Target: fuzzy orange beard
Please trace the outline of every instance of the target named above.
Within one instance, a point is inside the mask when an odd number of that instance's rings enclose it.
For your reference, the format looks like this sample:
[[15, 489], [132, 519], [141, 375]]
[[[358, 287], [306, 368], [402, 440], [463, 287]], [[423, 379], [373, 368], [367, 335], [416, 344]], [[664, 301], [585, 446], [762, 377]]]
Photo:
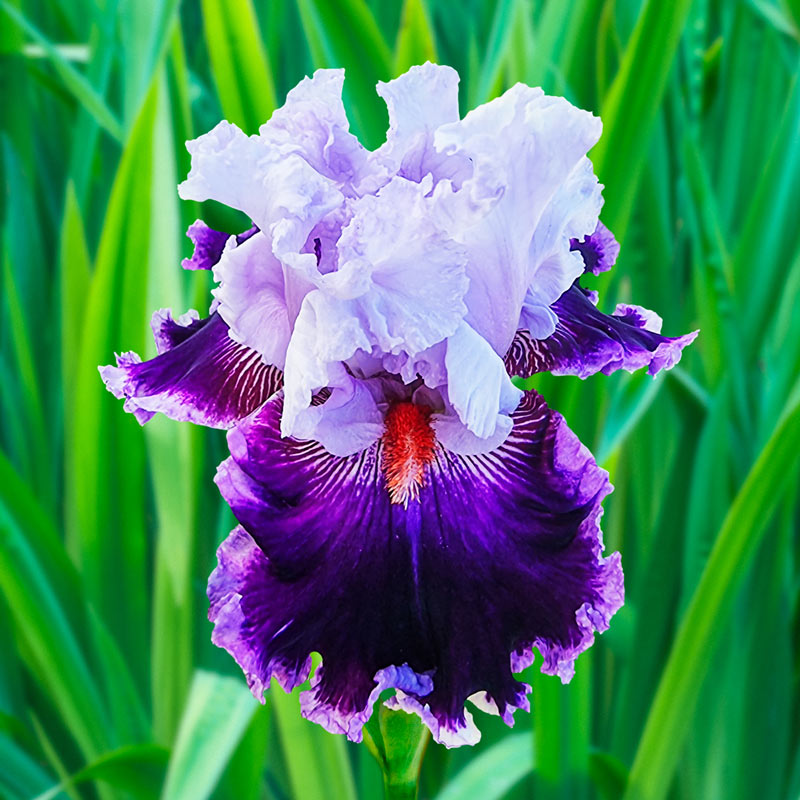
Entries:
[[408, 402], [400, 402], [390, 407], [385, 419], [385, 431], [383, 437], [383, 448], [382, 467], [385, 474], [387, 487], [392, 502], [407, 507], [409, 500], [416, 500], [424, 480], [425, 469], [435, 457], [436, 437], [430, 423], [431, 409]]

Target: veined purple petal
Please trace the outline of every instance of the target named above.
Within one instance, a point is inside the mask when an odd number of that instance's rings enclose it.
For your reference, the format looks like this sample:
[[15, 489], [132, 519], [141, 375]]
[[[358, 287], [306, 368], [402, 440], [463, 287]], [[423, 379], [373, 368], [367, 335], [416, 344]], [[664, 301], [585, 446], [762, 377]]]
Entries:
[[208, 320], [199, 318], [198, 312], [192, 309], [174, 320], [170, 309], [160, 309], [153, 314], [151, 324], [158, 355], [174, 348], [190, 337], [205, 325]]
[[282, 372], [275, 367], [265, 364], [257, 352], [230, 339], [228, 327], [217, 313], [202, 320], [191, 314], [174, 321], [168, 312], [156, 312], [152, 323], [160, 355], [144, 363], [136, 353], [126, 353], [117, 357], [117, 366], [100, 367], [100, 371], [107, 388], [118, 398], [125, 398], [125, 410], [133, 413], [142, 425], [158, 411], [171, 418], [217, 428], [227, 428], [260, 406], [282, 386]]
[[213, 643], [228, 650], [243, 670], [252, 693], [260, 700], [273, 675], [285, 690], [289, 691], [306, 680], [311, 668], [311, 658], [309, 653], [302, 659], [291, 663], [273, 659], [267, 664], [261, 661], [261, 653], [248, 643], [248, 626], [255, 623], [261, 614], [260, 606], [267, 607], [271, 599], [265, 589], [269, 588], [269, 565], [264, 555], [244, 529], [239, 526], [223, 542], [217, 550], [218, 565], [209, 578], [208, 595], [210, 599], [209, 618], [215, 625], [212, 635]]
[[603, 223], [598, 221], [597, 226], [593, 233], [580, 240], [576, 238], [571, 239], [570, 246], [571, 250], [579, 252], [583, 258], [585, 271], [597, 275], [609, 270], [613, 267], [619, 254], [620, 246], [611, 232]]
[[[186, 235], [194, 243], [194, 251], [192, 257], [182, 261], [183, 268], [189, 270], [205, 270], [213, 268], [220, 258], [231, 235], [211, 228], [204, 222], [198, 219], [187, 229]], [[237, 246], [259, 231], [256, 225], [235, 236]]]
[[617, 554], [604, 559], [599, 524], [602, 500], [610, 490], [609, 480], [559, 416], [531, 391], [513, 415], [514, 429], [500, 448], [479, 456], [457, 456], [435, 443], [425, 480], [400, 503], [391, 501], [382, 464], [384, 439], [353, 456], [335, 457], [315, 442], [280, 438], [281, 395], [229, 432], [230, 458], [221, 464], [216, 481], [241, 524], [220, 548], [220, 563], [208, 586], [215, 641], [233, 654], [259, 697], [274, 673], [290, 688], [306, 678], [309, 653], [320, 652], [324, 664], [303, 704], [304, 714], [357, 741], [378, 691], [392, 686], [399, 690], [395, 704], [420, 714], [438, 740], [450, 746], [475, 741], [478, 735], [464, 709], [465, 700], [481, 690], [507, 722], [515, 708], [527, 707], [526, 688], [511, 672], [536, 647], [544, 656], [543, 671], [570, 680], [575, 657], [588, 647], [623, 601], [622, 574]]
[[353, 741], [361, 741], [363, 727], [371, 716], [374, 703], [378, 700], [381, 693], [387, 689], [395, 689], [399, 692], [408, 691], [421, 696], [427, 695], [432, 689], [432, 681], [429, 675], [418, 675], [405, 663], [399, 667], [392, 666], [378, 671], [373, 678], [374, 686], [363, 709], [354, 713], [341, 714], [326, 695], [323, 666], [319, 667], [312, 679], [310, 690], [301, 694], [300, 701], [302, 715], [320, 725], [331, 733], [344, 734]]
[[660, 334], [660, 318], [652, 312], [637, 306], [619, 305], [611, 316], [600, 312], [576, 283], [552, 307], [558, 318], [555, 332], [546, 339], [534, 339], [527, 330], [519, 330], [505, 359], [509, 374], [528, 377], [537, 372], [549, 371], [557, 375], [576, 375], [583, 378], [598, 372], [609, 374], [621, 368], [631, 372], [646, 366], [649, 374], [654, 375], [662, 369], [670, 369], [680, 360], [682, 349], [696, 338], [698, 331], [672, 338]]

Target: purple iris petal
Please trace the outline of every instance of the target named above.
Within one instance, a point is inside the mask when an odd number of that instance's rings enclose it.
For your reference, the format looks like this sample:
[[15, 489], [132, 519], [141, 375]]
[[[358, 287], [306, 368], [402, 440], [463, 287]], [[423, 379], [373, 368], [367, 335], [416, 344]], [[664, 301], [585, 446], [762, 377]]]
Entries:
[[190, 310], [176, 319], [173, 318], [170, 309], [161, 309], [153, 314], [151, 325], [158, 354], [163, 353], [176, 347], [194, 334], [206, 324], [209, 319], [200, 319], [198, 314], [194, 309]]
[[574, 238], [570, 240], [570, 249], [580, 253], [584, 261], [585, 271], [597, 275], [609, 270], [613, 267], [619, 254], [620, 246], [611, 232], [603, 223], [598, 221], [597, 227], [592, 234], [588, 235], [581, 240]]
[[[194, 251], [192, 257], [182, 261], [183, 268], [189, 270], [209, 270], [218, 262], [229, 239], [231, 234], [214, 230], [201, 220], [196, 220], [187, 230], [186, 235], [194, 243]], [[253, 226], [235, 237], [237, 245], [245, 241], [258, 231], [257, 226]]]
[[258, 353], [230, 338], [227, 325], [217, 313], [203, 320], [191, 315], [174, 320], [168, 312], [156, 312], [153, 326], [159, 355], [144, 363], [136, 353], [126, 353], [117, 357], [117, 366], [100, 367], [100, 371], [107, 388], [118, 398], [126, 397], [125, 410], [132, 412], [143, 425], [158, 411], [174, 419], [185, 420], [210, 427], [227, 428], [262, 404], [282, 386], [282, 372], [276, 368], [265, 364]]
[[592, 643], [595, 631], [603, 631], [624, 598], [618, 554], [603, 559], [600, 529], [601, 502], [611, 489], [607, 477], [556, 412], [550, 411], [541, 397], [529, 391], [513, 415], [514, 427], [504, 444], [487, 454], [459, 457], [434, 442], [425, 478], [403, 503], [392, 502], [382, 464], [390, 434], [353, 456], [334, 457], [316, 442], [280, 438], [281, 395], [235, 427], [228, 436], [232, 456], [220, 466], [216, 482], [241, 524], [219, 548], [219, 565], [208, 584], [215, 641], [237, 658], [258, 698], [274, 673], [288, 689], [307, 678], [310, 652], [320, 652], [324, 665], [303, 702], [304, 713], [331, 730], [358, 741], [379, 688], [398, 688], [396, 704], [419, 713], [441, 743], [453, 745], [477, 740], [463, 703], [481, 691], [508, 722], [514, 709], [527, 707], [526, 686], [515, 679], [511, 667], [525, 662], [534, 646], [543, 654], [543, 671], [570, 680], [575, 657]]
[[636, 306], [619, 305], [612, 315], [600, 312], [576, 283], [552, 306], [558, 319], [555, 332], [547, 339], [534, 339], [527, 330], [519, 330], [505, 359], [509, 374], [528, 377], [538, 372], [549, 371], [557, 375], [576, 375], [583, 378], [598, 372], [609, 374], [621, 368], [631, 372], [647, 365], [649, 374], [654, 375], [662, 369], [670, 369], [680, 360], [682, 349], [695, 339], [697, 331], [674, 338], [664, 336], [654, 329], [659, 327], [660, 319], [651, 312]]

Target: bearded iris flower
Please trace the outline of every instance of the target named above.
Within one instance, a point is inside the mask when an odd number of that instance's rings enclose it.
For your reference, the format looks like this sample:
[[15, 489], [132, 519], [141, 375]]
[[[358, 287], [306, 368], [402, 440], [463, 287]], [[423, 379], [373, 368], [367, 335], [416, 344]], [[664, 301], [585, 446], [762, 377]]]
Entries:
[[254, 137], [225, 122], [188, 144], [193, 166], [179, 193], [185, 199], [220, 202], [247, 214], [253, 226], [236, 236], [213, 230], [198, 220], [187, 232], [196, 248], [183, 267], [212, 270], [217, 283], [209, 317], [156, 312], [153, 325], [159, 355], [147, 362], [129, 352], [101, 371], [107, 386], [143, 424], [156, 413], [228, 431], [229, 457], [219, 467], [216, 483], [240, 523], [221, 545], [208, 589], [214, 642], [232, 653], [259, 700], [273, 677], [288, 691], [308, 679], [314, 651], [322, 658], [301, 701], [304, 716], [357, 742], [380, 694], [393, 688], [387, 705], [419, 714], [438, 741], [450, 746], [478, 741], [479, 733], [465, 702], [513, 722], [514, 709], [527, 708], [529, 687], [514, 677], [541, 652], [542, 672], [570, 680], [576, 656], [589, 647], [624, 601], [619, 553], [604, 557], [599, 520], [611, 483], [561, 417], [535, 391], [522, 392], [510, 379], [542, 371], [581, 376], [647, 367], [652, 375], [675, 364], [694, 335], [664, 337], [656, 314], [631, 304], [604, 315], [578, 279], [611, 268], [619, 247], [599, 219], [602, 192], [586, 154], [601, 135], [600, 119], [521, 83], [460, 119], [457, 73], [429, 63], [377, 88], [388, 105], [390, 125], [385, 145], [368, 152], [350, 132], [341, 99], [343, 71], [322, 69], [300, 83]]

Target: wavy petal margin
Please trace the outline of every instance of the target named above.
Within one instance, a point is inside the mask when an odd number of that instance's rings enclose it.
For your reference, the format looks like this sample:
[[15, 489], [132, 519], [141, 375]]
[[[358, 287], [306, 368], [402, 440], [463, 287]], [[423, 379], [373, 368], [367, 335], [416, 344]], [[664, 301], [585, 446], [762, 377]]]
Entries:
[[607, 476], [557, 413], [550, 410], [539, 396], [529, 391], [513, 416], [514, 428], [503, 445], [486, 455], [458, 456], [439, 446], [419, 496], [405, 507], [390, 502], [381, 465], [382, 440], [354, 456], [334, 457], [316, 443], [280, 438], [281, 397], [275, 398], [229, 433], [230, 458], [221, 464], [216, 481], [241, 524], [219, 548], [219, 565], [208, 583], [215, 642], [232, 652], [259, 699], [274, 674], [289, 689], [307, 678], [310, 652], [320, 652], [323, 661], [301, 703], [305, 716], [356, 741], [380, 691], [396, 688], [392, 704], [420, 714], [438, 741], [452, 747], [480, 738], [464, 703], [480, 692], [478, 705], [494, 709], [510, 724], [515, 708], [527, 708], [527, 686], [516, 679], [511, 670], [530, 663], [534, 646], [543, 654], [543, 671], [569, 681], [576, 656], [588, 647], [623, 602], [623, 579], [618, 554], [603, 558], [600, 528], [601, 502], [611, 489]]
[[549, 371], [556, 375], [575, 375], [585, 378], [598, 372], [609, 374], [620, 368], [631, 372], [647, 366], [649, 375], [655, 375], [663, 369], [671, 369], [680, 359], [684, 348], [697, 338], [698, 330], [675, 338], [660, 335], [661, 319], [655, 313], [637, 306], [619, 304], [611, 315], [606, 314], [597, 309], [585, 291], [575, 284], [552, 306], [558, 318], [555, 332], [546, 339], [534, 339], [528, 330], [519, 330], [505, 358], [508, 373], [525, 378], [539, 372]]
[[281, 388], [283, 377], [281, 370], [264, 363], [259, 353], [231, 339], [225, 321], [216, 313], [202, 320], [192, 311], [175, 321], [168, 311], [158, 311], [153, 317], [153, 328], [159, 355], [145, 362], [134, 352], [117, 355], [117, 365], [99, 367], [101, 375], [108, 390], [118, 398], [125, 398], [125, 410], [134, 414], [143, 425], [159, 411], [170, 418], [216, 428], [227, 428], [256, 409]]

